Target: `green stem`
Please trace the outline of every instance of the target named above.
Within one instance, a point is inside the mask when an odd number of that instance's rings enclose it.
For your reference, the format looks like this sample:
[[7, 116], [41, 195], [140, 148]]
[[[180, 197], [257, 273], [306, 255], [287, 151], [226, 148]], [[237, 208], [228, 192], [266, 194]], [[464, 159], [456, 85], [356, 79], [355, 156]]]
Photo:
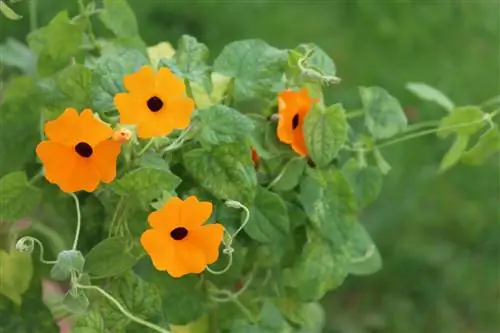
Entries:
[[268, 184], [266, 188], [269, 189], [278, 183], [283, 177], [289, 167], [295, 160], [303, 158], [301, 157], [295, 157], [297, 158], [293, 158], [287, 162], [278, 175], [275, 179]]
[[77, 249], [78, 242], [81, 228], [81, 214], [79, 200], [77, 196], [73, 193], [69, 193], [73, 198], [75, 202], [77, 214], [77, 225], [76, 229], [75, 236], [72, 249], [75, 250]]
[[112, 296], [98, 286], [86, 285], [82, 285], [76, 282], [73, 286], [78, 288], [97, 291], [98, 292], [116, 306], [120, 312], [132, 321], [156, 331], [160, 333], [171, 333], [171, 332], [159, 326], [147, 321], [137, 317], [131, 313], [119, 302]]
[[138, 156], [142, 156], [152, 145], [154, 142], [154, 138], [152, 138], [143, 148], [138, 154]]
[[188, 137], [188, 134], [190, 134], [190, 131], [192, 127], [188, 127], [185, 131], [180, 134], [178, 138], [173, 141], [170, 145], [163, 149], [162, 149], [161, 153], [163, 154], [169, 151], [172, 151], [181, 147]]
[[350, 119], [362, 116], [366, 113], [365, 112], [364, 110], [357, 110], [346, 113], [346, 117], [348, 119]]
[[34, 176], [30, 179], [29, 184], [33, 185], [35, 183], [42, 178], [43, 178], [44, 174], [44, 172], [43, 168], [39, 170], [35, 176]]
[[38, 21], [37, 14], [37, 0], [30, 0], [29, 3], [30, 30], [32, 32], [37, 29], [38, 24], [37, 21]]
[[402, 142], [412, 139], [436, 133], [444, 130], [448, 130], [455, 129], [472, 126], [484, 122], [490, 122], [496, 115], [500, 113], [500, 109], [493, 112], [485, 114], [484, 118], [471, 122], [458, 124], [440, 128], [434, 128], [410, 134], [384, 142], [373, 147], [366, 149], [361, 148], [361, 149], [345, 147], [346, 150], [359, 152], [360, 151], [364, 152], [368, 152], [383, 148]]
[[440, 121], [438, 120], [433, 120], [429, 121], [425, 121], [410, 125], [406, 128], [405, 132], [411, 132], [422, 129], [422, 128], [438, 126], [440, 123]]
[[491, 105], [493, 105], [500, 104], [500, 95], [499, 95], [487, 100], [480, 104], [480, 107], [483, 109]]

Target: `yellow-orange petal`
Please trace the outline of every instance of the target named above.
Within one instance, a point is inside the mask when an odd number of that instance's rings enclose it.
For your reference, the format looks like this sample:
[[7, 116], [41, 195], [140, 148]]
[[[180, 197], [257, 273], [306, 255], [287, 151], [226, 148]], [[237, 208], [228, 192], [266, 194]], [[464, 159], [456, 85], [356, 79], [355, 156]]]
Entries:
[[278, 122], [277, 131], [278, 139], [282, 142], [287, 144], [291, 144], [293, 139], [293, 128], [292, 130], [293, 115], [291, 116], [288, 114], [282, 114], [279, 119]]
[[184, 80], [174, 74], [166, 67], [161, 67], [156, 76], [156, 92], [162, 96], [166, 100], [176, 99], [181, 97], [185, 94], [186, 90]]
[[177, 278], [191, 273], [198, 274], [204, 271], [207, 265], [205, 255], [201, 249], [197, 245], [197, 244], [189, 240], [189, 235], [186, 240], [174, 243], [174, 259], [171, 263], [170, 267], [167, 267], [167, 272], [172, 276]]
[[69, 177], [71, 173], [72, 173], [78, 157], [72, 148], [56, 142], [48, 141], [42, 141], [37, 145], [36, 152], [43, 164], [44, 168], [45, 178], [51, 183], [58, 184], [63, 180]]
[[301, 126], [294, 131], [293, 135], [293, 139], [291, 145], [293, 150], [302, 156], [306, 156], [307, 154], [307, 148], [305, 142], [305, 140]]
[[151, 213], [148, 217], [148, 222], [151, 227], [168, 233], [176, 227], [181, 225], [181, 210], [183, 205], [183, 201], [177, 197], [173, 197], [168, 200], [159, 210]]
[[148, 66], [143, 66], [137, 71], [129, 75], [125, 76], [123, 80], [125, 88], [130, 92], [138, 95], [145, 96], [152, 95], [155, 90], [155, 73], [152, 67]]
[[209, 202], [201, 202], [194, 196], [189, 196], [183, 203], [181, 215], [181, 219], [180, 224], [190, 230], [193, 228], [198, 227], [205, 223], [211, 215], [213, 210], [213, 205]]
[[183, 129], [189, 126], [192, 114], [195, 108], [195, 104], [193, 100], [189, 98], [185, 97], [186, 98], [181, 98], [168, 103], [167, 109], [162, 112], [163, 114], [162, 116], [166, 118], [173, 124], [174, 128], [179, 129]]
[[79, 140], [81, 136], [80, 118], [77, 111], [73, 108], [67, 108], [59, 117], [51, 121], [47, 121], [44, 127], [45, 133], [50, 140], [58, 143], [66, 145], [71, 146], [75, 145]]
[[77, 156], [77, 160], [72, 171], [69, 176], [65, 178], [60, 180], [58, 184], [61, 190], [68, 193], [80, 191], [92, 192], [96, 190], [98, 186], [100, 181], [100, 177], [98, 173], [90, 159], [82, 158], [84, 157]]
[[313, 101], [309, 95], [309, 93], [307, 89], [306, 88], [302, 88], [297, 94], [296, 98], [298, 107], [301, 111], [306, 112], [311, 108]]
[[80, 136], [79, 140], [87, 143], [93, 147], [104, 140], [108, 139], [112, 136], [113, 132], [112, 128], [107, 124], [95, 118], [95, 117], [91, 109], [84, 109], [80, 115], [81, 138]]
[[297, 109], [298, 109], [297, 96], [297, 92], [293, 91], [294, 90], [287, 89], [287, 90], [280, 92], [278, 96], [278, 107], [279, 113], [280, 115], [284, 113], [296, 113]]
[[160, 271], [165, 271], [168, 267], [172, 268], [172, 265], [177, 262], [173, 259], [174, 254], [174, 250], [173, 245], [171, 241], [166, 234], [158, 230], [152, 229], [148, 229], [142, 234], [140, 238], [140, 242], [143, 247], [150, 257], [155, 268]]
[[223, 239], [224, 229], [221, 224], [209, 224], [190, 230], [189, 233], [189, 241], [197, 246], [204, 254], [207, 266], [213, 263], [218, 260], [219, 254], [219, 248]]
[[145, 119], [149, 112], [149, 111], [145, 102], [142, 105], [139, 100], [129, 93], [119, 93], [114, 96], [114, 102], [117, 109], [120, 115], [120, 124], [127, 124], [131, 125], [140, 123]]
[[170, 134], [174, 130], [174, 126], [168, 117], [163, 114], [158, 115], [152, 114], [146, 118], [148, 119], [139, 123], [137, 127], [137, 136], [140, 138], [147, 139], [159, 136], [164, 136]]
[[115, 141], [111, 140], [105, 140], [98, 144], [94, 148], [94, 152], [91, 158], [94, 165], [100, 177], [100, 180], [106, 183], [110, 183], [116, 176], [116, 167], [117, 159], [120, 153], [121, 149], [120, 142]]

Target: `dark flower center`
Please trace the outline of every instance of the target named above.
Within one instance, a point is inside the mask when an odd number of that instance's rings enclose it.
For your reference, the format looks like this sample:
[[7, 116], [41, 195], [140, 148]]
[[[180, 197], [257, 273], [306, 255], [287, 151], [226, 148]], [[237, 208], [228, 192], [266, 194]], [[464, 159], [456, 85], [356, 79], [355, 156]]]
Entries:
[[177, 227], [170, 232], [170, 236], [175, 240], [181, 240], [185, 238], [188, 234], [188, 230], [183, 227]]
[[82, 157], [86, 158], [90, 157], [93, 153], [93, 149], [92, 148], [88, 143], [84, 142], [79, 142], [74, 148], [77, 153]]
[[299, 115], [297, 114], [295, 114], [292, 120], [292, 129], [295, 130], [299, 125]]
[[152, 97], [147, 101], [147, 105], [151, 112], [157, 112], [162, 109], [163, 105], [164, 105], [163, 101], [159, 98], [155, 96], [153, 97]]

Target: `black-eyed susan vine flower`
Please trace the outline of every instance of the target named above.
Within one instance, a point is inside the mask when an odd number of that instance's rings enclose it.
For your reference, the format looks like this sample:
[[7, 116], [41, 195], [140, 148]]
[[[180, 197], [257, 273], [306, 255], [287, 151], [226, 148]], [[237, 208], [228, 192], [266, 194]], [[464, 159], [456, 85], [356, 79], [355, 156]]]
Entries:
[[201, 202], [193, 195], [184, 200], [176, 197], [169, 199], [162, 208], [150, 214], [148, 220], [151, 229], [146, 230], [141, 237], [140, 242], [150, 257], [155, 268], [160, 271], [165, 271], [173, 277], [177, 278], [192, 273], [199, 274], [218, 259], [220, 246], [223, 238], [224, 229], [222, 225], [218, 223], [203, 225], [212, 213], [213, 208], [211, 202]]
[[302, 156], [307, 156], [307, 149], [305, 143], [303, 129], [304, 121], [315, 100], [311, 99], [305, 87], [299, 91], [295, 91], [288, 89], [281, 92], [278, 96], [278, 102], [279, 118], [277, 132], [279, 140], [290, 145], [295, 152]]
[[114, 101], [120, 115], [120, 124], [137, 125], [137, 136], [145, 139], [154, 137], [167, 135], [175, 129], [183, 129], [188, 127], [195, 104], [193, 100], [186, 96], [186, 88], [183, 79], [176, 76], [167, 68], [160, 68], [156, 74], [151, 66], [144, 66], [136, 72], [124, 77], [123, 82], [128, 92], [123, 93], [119, 93], [114, 97]]
[[116, 161], [120, 151], [120, 143], [109, 139], [114, 132], [109, 125], [95, 118], [91, 109], [85, 109], [80, 115], [74, 108], [68, 108], [56, 119], [46, 123], [44, 129], [48, 139], [39, 143], [35, 151], [44, 165], [46, 179], [50, 182], [59, 186], [62, 191], [70, 193], [83, 190], [91, 192], [97, 188], [100, 182], [109, 183], [116, 177]]

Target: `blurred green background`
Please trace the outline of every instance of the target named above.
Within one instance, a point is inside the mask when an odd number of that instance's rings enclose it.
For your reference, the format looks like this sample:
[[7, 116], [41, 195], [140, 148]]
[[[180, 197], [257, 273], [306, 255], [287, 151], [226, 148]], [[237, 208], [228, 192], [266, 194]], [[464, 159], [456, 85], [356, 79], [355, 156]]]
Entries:
[[[380, 85], [396, 96], [407, 110], [411, 122], [440, 118], [443, 111], [433, 105], [419, 101], [404, 88], [408, 81], [424, 82], [446, 92], [457, 105], [478, 104], [500, 93], [500, 2], [495, 0], [378, 1], [374, 0], [326, 1], [233, 0], [229, 1], [129, 0], [136, 12], [142, 37], [149, 46], [165, 40], [175, 44], [181, 34], [190, 34], [207, 44], [215, 57], [225, 44], [238, 39], [260, 38], [277, 47], [293, 47], [303, 42], [313, 42], [324, 48], [336, 62], [342, 84], [327, 89], [328, 102], [343, 102], [348, 109], [360, 107], [357, 87], [361, 85]], [[426, 137], [384, 150], [384, 154], [392, 166], [379, 200], [363, 213], [362, 220], [368, 227], [380, 249], [384, 259], [384, 270], [370, 277], [350, 277], [344, 285], [325, 299], [328, 320], [327, 332], [352, 333], [500, 333], [500, 165], [498, 156], [491, 158], [488, 165], [476, 168], [460, 166], [443, 175], [436, 175], [437, 165], [450, 143]], [[0, 40], [10, 36], [23, 40], [29, 31], [28, 2], [24, 0], [13, 7], [27, 19], [13, 23], [1, 18]], [[38, 3], [38, 25], [46, 24], [56, 12], [64, 8], [76, 11], [76, 1], [45, 0]]]

